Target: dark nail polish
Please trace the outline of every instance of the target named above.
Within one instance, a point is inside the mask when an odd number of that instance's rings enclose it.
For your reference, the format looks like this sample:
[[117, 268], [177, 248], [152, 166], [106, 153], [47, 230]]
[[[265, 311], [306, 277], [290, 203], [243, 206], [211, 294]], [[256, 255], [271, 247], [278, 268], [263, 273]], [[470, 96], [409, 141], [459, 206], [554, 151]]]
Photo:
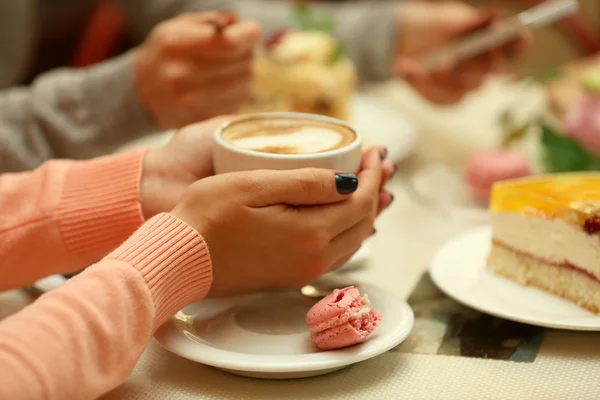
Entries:
[[397, 173], [399, 169], [398, 165], [396, 164], [394, 164], [394, 170], [390, 178], [393, 178]]
[[207, 21], [207, 23], [213, 26], [218, 34], [222, 33], [225, 28], [225, 26], [220, 22], [216, 20], [211, 20]]
[[380, 157], [382, 161], [386, 158], [388, 154], [388, 150], [387, 147], [383, 147], [380, 151]]
[[377, 232], [376, 228], [374, 228], [372, 234], [373, 235], [375, 235]]
[[391, 198], [389, 204], [388, 202], [388, 207], [392, 204], [395, 198], [394, 194], [390, 192], [387, 193], [389, 194]]
[[335, 174], [335, 180], [336, 186], [338, 193], [343, 194], [347, 194], [352, 193], [357, 190], [358, 184], [358, 180], [355, 174], [351, 174], [343, 173]]

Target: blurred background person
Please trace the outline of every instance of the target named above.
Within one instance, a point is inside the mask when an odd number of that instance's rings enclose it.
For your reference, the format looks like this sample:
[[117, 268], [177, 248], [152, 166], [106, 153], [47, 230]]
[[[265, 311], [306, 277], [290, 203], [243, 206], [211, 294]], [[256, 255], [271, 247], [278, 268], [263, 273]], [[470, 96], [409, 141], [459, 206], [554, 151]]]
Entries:
[[[119, 145], [142, 135], [237, 111], [249, 96], [252, 54], [261, 37], [260, 27], [254, 22], [246, 20], [238, 21], [232, 14], [212, 12], [180, 15], [186, 10], [182, 1], [122, 1], [116, 9], [116, 3], [92, 0], [79, 1], [29, 0], [14, 2], [2, 0], [0, 7], [0, 89], [0, 170], [6, 172], [32, 169], [51, 157], [83, 159], [112, 151]], [[197, 1], [193, 10], [219, 9], [216, 1]]]
[[[51, 157], [88, 158], [114, 150], [119, 145], [142, 135], [165, 129], [175, 128], [222, 114], [237, 112], [250, 95], [252, 51], [259, 42], [261, 28], [247, 18], [256, 19], [268, 35], [294, 24], [290, 0], [67, 0], [23, 0], [15, 3], [4, 0], [0, 6], [0, 82], [0, 123], [0, 171], [15, 171], [33, 168]], [[434, 3], [418, 1], [350, 0], [310, 2], [317, 12], [329, 12], [335, 19], [334, 34], [355, 64], [362, 81], [382, 80], [396, 76], [405, 79], [426, 99], [439, 104], [453, 104], [481, 84], [485, 76], [500, 69], [507, 59], [515, 56], [527, 46], [523, 39], [504, 49], [431, 73], [420, 71], [418, 61], [426, 53], [460, 36], [498, 21], [499, 14], [454, 1]], [[233, 14], [183, 14], [209, 10], [234, 10], [242, 21], [237, 23]]]

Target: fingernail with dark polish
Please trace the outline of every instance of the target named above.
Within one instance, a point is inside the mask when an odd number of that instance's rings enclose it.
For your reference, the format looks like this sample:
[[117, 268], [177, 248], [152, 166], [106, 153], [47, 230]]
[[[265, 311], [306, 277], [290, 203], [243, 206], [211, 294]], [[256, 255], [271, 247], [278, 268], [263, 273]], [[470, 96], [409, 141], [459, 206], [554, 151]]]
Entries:
[[399, 169], [398, 165], [396, 164], [394, 164], [394, 170], [390, 178], [393, 178], [397, 173]]
[[388, 150], [387, 147], [384, 147], [380, 149], [380, 157], [382, 161], [386, 158], [388, 154]]
[[377, 232], [376, 228], [374, 228], [372, 234], [373, 235], [375, 235]]
[[343, 173], [335, 174], [335, 178], [336, 188], [339, 194], [347, 194], [355, 192], [358, 186], [358, 180], [355, 174], [351, 174]]
[[394, 194], [390, 192], [387, 193], [389, 194], [391, 198], [389, 204], [388, 202], [388, 207], [392, 204], [395, 198]]

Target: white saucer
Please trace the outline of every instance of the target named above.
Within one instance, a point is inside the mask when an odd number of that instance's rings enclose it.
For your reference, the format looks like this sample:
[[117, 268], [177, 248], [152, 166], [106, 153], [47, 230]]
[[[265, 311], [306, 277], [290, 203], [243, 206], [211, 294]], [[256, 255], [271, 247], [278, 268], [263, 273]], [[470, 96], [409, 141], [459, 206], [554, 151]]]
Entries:
[[350, 117], [349, 121], [350, 125], [354, 127], [359, 134], [363, 135], [366, 141], [376, 144], [386, 146], [388, 150], [388, 158], [395, 162], [401, 161], [408, 157], [413, 151], [417, 143], [418, 133], [416, 127], [406, 116], [402, 115], [396, 110], [370, 98], [360, 94], [355, 94], [352, 100]]
[[381, 326], [363, 343], [336, 351], [320, 351], [310, 340], [310, 336], [305, 324], [306, 313], [316, 301], [303, 297], [297, 290], [259, 294], [226, 299], [214, 299], [201, 301], [185, 308], [158, 329], [154, 337], [166, 349], [184, 358], [218, 368], [234, 374], [256, 378], [273, 379], [301, 378], [326, 374], [384, 353], [402, 342], [412, 329], [414, 318], [410, 305], [388, 292], [370, 285], [356, 285], [362, 293], [368, 294], [373, 306], [382, 316]]
[[35, 282], [32, 286], [33, 288], [42, 293], [45, 293], [57, 288], [67, 281], [67, 278], [61, 275], [52, 275]]
[[[366, 261], [371, 257], [371, 251], [368, 246], [364, 245], [359, 248], [359, 249], [348, 262], [336, 271], [340, 272], [357, 269], [365, 265]], [[35, 282], [32, 286], [33, 288], [41, 293], [45, 293], [58, 287], [64, 283], [68, 279], [61, 275], [52, 275]]]
[[491, 228], [487, 226], [477, 228], [462, 234], [447, 243], [434, 255], [430, 270], [431, 277], [437, 286], [449, 296], [466, 305], [482, 312], [506, 319], [524, 323], [558, 329], [596, 331], [600, 331], [600, 317], [579, 307], [572, 303], [535, 288], [522, 286], [488, 272], [485, 265], [491, 242]]
[[[386, 146], [388, 150], [388, 158], [395, 162], [400, 162], [412, 153], [417, 143], [417, 130], [407, 117], [400, 115], [398, 111], [379, 103], [372, 99], [360, 94], [355, 94], [352, 100], [350, 119], [349, 123], [364, 137], [366, 142]], [[125, 144], [118, 150], [123, 151], [144, 147], [157, 148], [168, 142], [174, 131], [169, 131], [146, 136]]]

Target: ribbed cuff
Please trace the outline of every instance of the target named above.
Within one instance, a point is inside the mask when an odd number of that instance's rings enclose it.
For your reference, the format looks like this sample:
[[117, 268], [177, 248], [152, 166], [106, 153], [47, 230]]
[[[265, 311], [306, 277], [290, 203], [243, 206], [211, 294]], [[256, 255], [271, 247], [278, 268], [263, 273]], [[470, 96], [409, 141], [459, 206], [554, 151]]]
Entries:
[[206, 296], [212, 283], [212, 266], [208, 249], [203, 239], [198, 232], [184, 222], [170, 214], [162, 213], [150, 219], [124, 243], [106, 258], [124, 261], [134, 266], [141, 273], [147, 284], [154, 300], [156, 310], [154, 330], [183, 307]]
[[142, 150], [104, 157], [93, 160], [74, 163], [67, 172], [56, 216], [67, 249], [84, 265], [97, 261], [120, 244], [144, 222], [140, 200], [140, 186], [143, 159], [147, 150]]

